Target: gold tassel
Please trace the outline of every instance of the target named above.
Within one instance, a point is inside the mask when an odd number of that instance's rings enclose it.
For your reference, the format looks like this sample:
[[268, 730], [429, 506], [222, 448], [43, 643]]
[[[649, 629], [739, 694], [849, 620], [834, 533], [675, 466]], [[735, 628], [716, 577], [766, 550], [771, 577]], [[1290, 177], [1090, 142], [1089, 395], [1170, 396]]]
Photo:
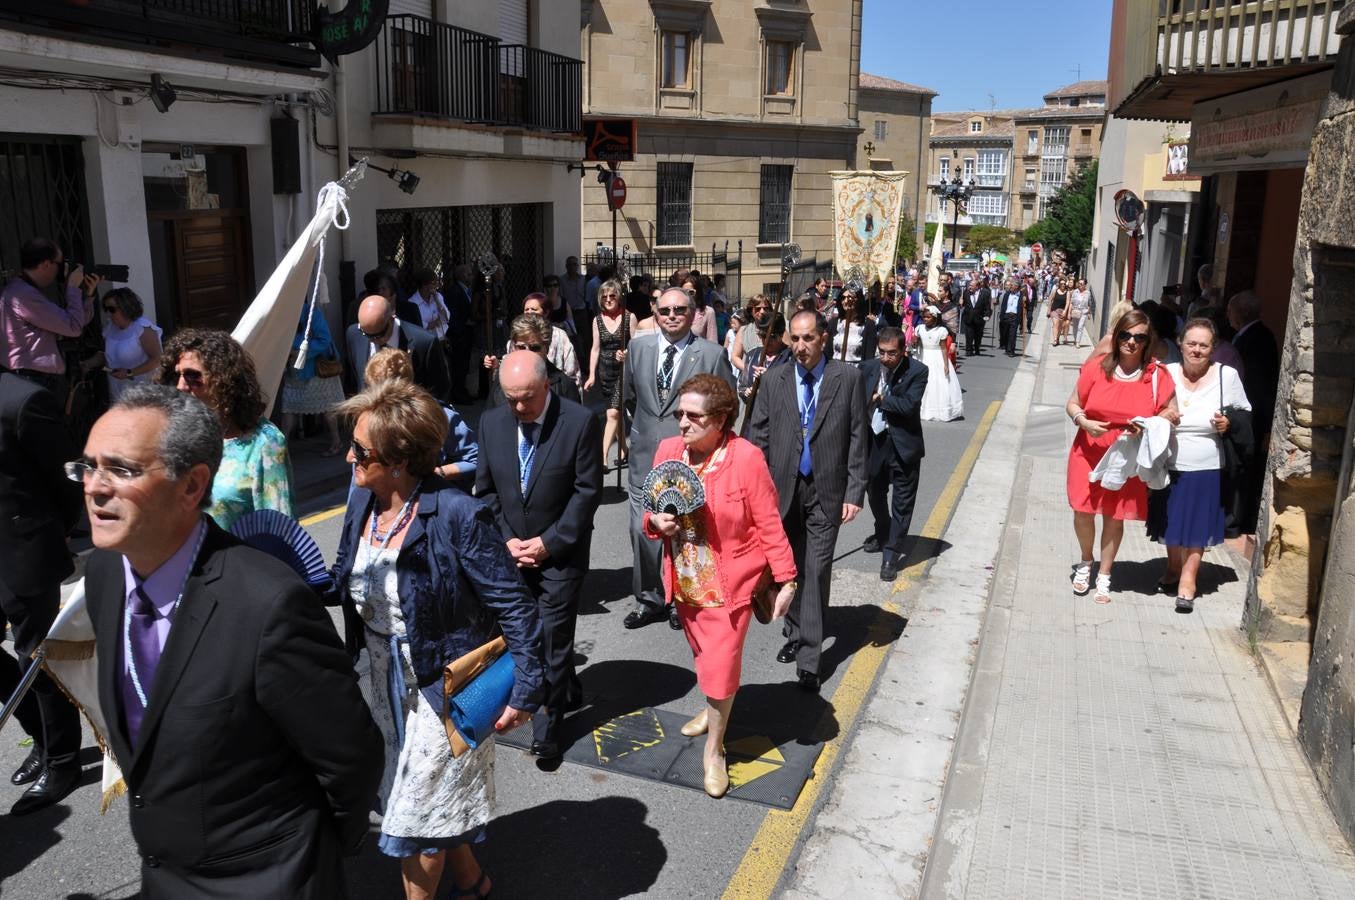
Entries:
[[44, 642], [47, 660], [76, 661], [91, 659], [95, 653], [95, 644], [94, 640], [86, 641], [66, 641], [49, 639]]
[[107, 789], [103, 791], [100, 811], [101, 815], [105, 814], [117, 797], [124, 796], [127, 791], [125, 780], [121, 778]]

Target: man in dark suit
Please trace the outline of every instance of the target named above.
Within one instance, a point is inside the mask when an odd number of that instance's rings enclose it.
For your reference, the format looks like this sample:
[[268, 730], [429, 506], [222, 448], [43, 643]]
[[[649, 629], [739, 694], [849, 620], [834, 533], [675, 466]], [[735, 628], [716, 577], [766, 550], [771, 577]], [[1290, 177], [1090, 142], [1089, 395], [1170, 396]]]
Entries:
[[839, 527], [857, 516], [864, 500], [867, 468], [866, 407], [859, 371], [852, 365], [824, 358], [828, 326], [821, 313], [805, 310], [790, 319], [789, 337], [795, 363], [769, 369], [764, 375], [748, 438], [765, 453], [780, 502], [780, 510], [800, 575], [798, 592], [786, 619], [784, 631], [787, 641], [776, 658], [783, 663], [796, 662], [799, 684], [807, 691], [818, 691], [821, 647], [829, 598], [833, 559]]
[[696, 310], [689, 296], [679, 286], [665, 289], [655, 304], [656, 332], [632, 339], [624, 365], [625, 401], [630, 412], [629, 451], [630, 524], [633, 554], [633, 589], [638, 605], [622, 622], [630, 630], [667, 619], [671, 628], [679, 629], [676, 607], [666, 610], [660, 571], [662, 543], [647, 539], [642, 528], [642, 486], [652, 467], [657, 446], [664, 438], [678, 435], [678, 426], [672, 416], [679, 399], [678, 389], [686, 380], [699, 373], [714, 373], [736, 388], [733, 371], [723, 348], [690, 332]]
[[544, 714], [534, 717], [532, 752], [544, 760], [558, 760], [562, 751], [560, 729], [565, 713], [582, 705], [582, 688], [574, 670], [574, 640], [579, 591], [588, 569], [592, 528], [602, 486], [601, 432], [598, 419], [586, 408], [549, 390], [544, 358], [530, 351], [515, 351], [504, 358], [499, 379], [507, 403], [485, 412], [479, 423], [480, 451], [475, 493], [489, 506], [526, 583], [537, 602], [543, 630], [547, 689]]
[[1016, 357], [1017, 339], [1020, 333], [1025, 313], [1025, 296], [1016, 279], [1010, 277], [1005, 282], [1004, 289], [996, 298], [996, 310], [999, 316], [1000, 343], [1007, 357]]
[[1232, 342], [1243, 363], [1242, 385], [1252, 408], [1255, 455], [1246, 469], [1239, 488], [1240, 499], [1237, 525], [1243, 534], [1255, 534], [1268, 452], [1268, 442], [1273, 423], [1279, 376], [1280, 357], [1274, 333], [1260, 320], [1261, 300], [1253, 291], [1247, 290], [1230, 297], [1227, 309], [1229, 325], [1236, 330]]
[[356, 392], [365, 389], [365, 367], [370, 357], [383, 347], [392, 347], [409, 353], [413, 366], [415, 383], [426, 389], [438, 400], [446, 400], [450, 389], [444, 352], [434, 336], [416, 324], [398, 318], [390, 301], [378, 294], [363, 298], [358, 311], [358, 321], [346, 330], [345, 376], [349, 389]]
[[462, 404], [474, 402], [466, 386], [466, 382], [474, 338], [472, 331], [473, 312], [472, 271], [470, 265], [460, 264], [455, 267], [453, 281], [447, 288], [445, 296], [450, 318], [446, 340], [450, 385], [450, 402]]
[[[59, 608], [61, 582], [74, 571], [65, 538], [79, 517], [80, 493], [66, 478], [61, 465], [76, 456], [55, 397], [45, 388], [0, 366], [0, 634], [10, 627], [18, 660], [0, 649], [0, 699], [8, 700], [25, 674], [32, 653], [47, 635]], [[31, 785], [10, 811], [15, 815], [26, 814], [58, 802], [77, 786], [81, 769], [77, 758], [82, 730], [76, 710], [46, 673], [40, 673], [15, 713], [33, 743], [30, 753], [10, 779], [14, 785]]]
[[[882, 552], [881, 580], [891, 582], [896, 578], [905, 540], [909, 532], [919, 479], [921, 459], [926, 455], [919, 409], [929, 376], [927, 366], [908, 357], [902, 350], [903, 334], [899, 329], [885, 328], [877, 336], [878, 358], [866, 361], [861, 368], [863, 395], [868, 399], [866, 412], [869, 434], [868, 484], [867, 495], [876, 530], [863, 546], [866, 552]], [[892, 505], [888, 499], [891, 486], [893, 490]]]
[[154, 384], [130, 388], [95, 424], [73, 474], [82, 479], [95, 549], [86, 566], [86, 596], [96, 642], [99, 701], [109, 727], [108, 741], [128, 787], [130, 826], [142, 858], [142, 898], [333, 898], [347, 895], [340, 856], [356, 851], [368, 829], [368, 817], [382, 772], [383, 745], [333, 625], [311, 590], [284, 563], [241, 544], [202, 514], [221, 455], [222, 436], [215, 414], [191, 396]]
[[983, 337], [987, 322], [991, 314], [992, 294], [985, 280], [980, 280], [978, 288], [964, 296], [961, 315], [965, 339], [965, 357], [981, 355]]

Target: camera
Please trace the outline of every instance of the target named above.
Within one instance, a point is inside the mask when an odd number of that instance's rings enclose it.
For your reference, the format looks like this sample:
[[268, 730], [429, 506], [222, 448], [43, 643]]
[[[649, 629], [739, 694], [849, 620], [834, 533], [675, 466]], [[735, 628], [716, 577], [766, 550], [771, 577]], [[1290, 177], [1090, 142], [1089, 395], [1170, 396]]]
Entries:
[[[107, 264], [83, 264], [83, 269], [87, 275], [94, 275], [107, 282], [118, 283], [126, 283], [129, 279], [129, 267], [125, 265]], [[78, 267], [68, 262], [66, 268], [67, 275]]]

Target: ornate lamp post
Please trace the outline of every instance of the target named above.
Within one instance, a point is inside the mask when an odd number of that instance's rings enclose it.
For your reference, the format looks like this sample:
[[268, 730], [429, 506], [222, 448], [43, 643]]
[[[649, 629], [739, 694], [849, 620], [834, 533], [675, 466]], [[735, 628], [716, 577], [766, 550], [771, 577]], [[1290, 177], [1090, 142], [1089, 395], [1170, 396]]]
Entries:
[[976, 182], [972, 178], [966, 183], [962, 181], [961, 176], [957, 173], [953, 179], [949, 182], [942, 181], [933, 188], [941, 200], [944, 213], [944, 204], [948, 202], [953, 204], [953, 221], [951, 258], [955, 257], [957, 253], [958, 219], [961, 209], [972, 196], [976, 188]]

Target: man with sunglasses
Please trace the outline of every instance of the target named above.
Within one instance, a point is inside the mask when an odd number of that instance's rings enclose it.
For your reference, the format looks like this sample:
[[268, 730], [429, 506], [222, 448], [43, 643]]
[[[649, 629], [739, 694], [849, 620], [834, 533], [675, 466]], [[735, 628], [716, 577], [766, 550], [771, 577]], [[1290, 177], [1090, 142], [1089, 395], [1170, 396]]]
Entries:
[[632, 419], [628, 440], [629, 449], [630, 525], [634, 560], [632, 580], [638, 607], [624, 618], [624, 627], [633, 629], [668, 619], [671, 628], [679, 629], [676, 610], [666, 611], [660, 568], [662, 543], [648, 539], [642, 530], [642, 486], [651, 469], [658, 445], [663, 439], [678, 435], [678, 423], [671, 418], [679, 399], [678, 388], [688, 379], [699, 373], [716, 374], [734, 388], [737, 384], [723, 347], [694, 335], [691, 330], [695, 312], [693, 300], [679, 287], [668, 287], [654, 303], [656, 332], [632, 339], [624, 365], [625, 403]]
[[[59, 338], [78, 338], [98, 305], [93, 301], [100, 278], [85, 274], [82, 266], [68, 267], [61, 249], [47, 238], [33, 238], [20, 247], [21, 274], [9, 282], [0, 293], [0, 333], [3, 337], [6, 364], [10, 370], [53, 391], [64, 402], [66, 364], [58, 343]], [[64, 288], [59, 294], [62, 302], [54, 302], [54, 285], [64, 277]]]
[[393, 304], [385, 297], [373, 293], [363, 299], [358, 310], [358, 321], [349, 326], [346, 335], [347, 352], [345, 362], [346, 383], [353, 393], [365, 389], [365, 368], [370, 357], [383, 348], [390, 347], [407, 352], [413, 365], [414, 381], [440, 401], [447, 399], [450, 389], [446, 360], [441, 346], [433, 335], [419, 326], [402, 320], [396, 316]]

